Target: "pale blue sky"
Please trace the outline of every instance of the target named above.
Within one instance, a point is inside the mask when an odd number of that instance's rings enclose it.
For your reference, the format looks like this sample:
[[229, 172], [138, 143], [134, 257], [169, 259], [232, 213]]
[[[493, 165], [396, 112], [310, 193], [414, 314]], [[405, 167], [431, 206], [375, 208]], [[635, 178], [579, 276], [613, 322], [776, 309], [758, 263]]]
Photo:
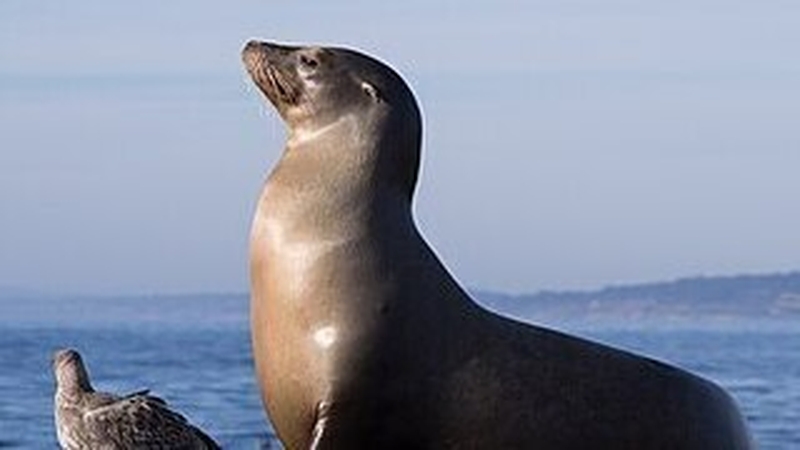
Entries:
[[424, 164], [416, 209], [422, 230], [458, 278], [466, 285], [512, 292], [574, 288], [706, 274], [800, 270], [800, 3], [793, 0], [614, 0], [393, 2], [143, 1], [135, 2], [3, 0], [0, 4], [0, 284], [52, 291], [107, 293], [241, 291], [247, 288], [247, 241], [251, 212], [265, 172], [282, 150], [283, 126], [249, 83], [240, 64], [239, 49], [252, 36], [284, 41], [343, 44], [370, 52], [398, 68], [418, 95], [426, 121]]

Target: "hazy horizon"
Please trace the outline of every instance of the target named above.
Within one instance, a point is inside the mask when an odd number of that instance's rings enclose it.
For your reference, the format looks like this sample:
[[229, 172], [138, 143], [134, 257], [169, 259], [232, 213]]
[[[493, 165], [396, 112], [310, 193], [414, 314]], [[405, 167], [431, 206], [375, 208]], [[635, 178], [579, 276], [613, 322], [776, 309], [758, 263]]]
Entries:
[[554, 4], [506, 0], [490, 3], [411, 2], [375, 5], [364, 2], [281, 4], [247, 1], [232, 5], [203, 1], [112, 3], [8, 0], [0, 4], [0, 285], [51, 292], [118, 294], [247, 291], [247, 241], [252, 210], [266, 171], [281, 154], [284, 126], [247, 79], [238, 54], [250, 37], [292, 42], [349, 45], [374, 55], [396, 67], [415, 91], [425, 118], [423, 165], [414, 210], [423, 233], [462, 285], [503, 292], [581, 289], [687, 277], [788, 272], [800, 269], [800, 210], [797, 206], [800, 159], [800, 60], [794, 57], [800, 41], [800, 5], [780, 0], [757, 2], [705, 0], [669, 2], [612, 0], [604, 3], [574, 0]]

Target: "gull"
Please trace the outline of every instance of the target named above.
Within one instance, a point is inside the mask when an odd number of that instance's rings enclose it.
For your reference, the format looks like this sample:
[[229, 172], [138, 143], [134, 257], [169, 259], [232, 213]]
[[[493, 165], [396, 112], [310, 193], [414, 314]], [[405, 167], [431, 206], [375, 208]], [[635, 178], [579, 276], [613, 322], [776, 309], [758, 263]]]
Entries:
[[63, 450], [87, 450], [92, 449], [113, 450], [164, 449], [187, 450], [203, 450], [220, 448], [211, 438], [198, 428], [190, 424], [185, 417], [169, 408], [165, 401], [150, 394], [145, 390], [122, 396], [96, 391], [92, 388], [87, 371], [80, 354], [72, 349], [61, 349], [53, 355], [53, 366], [56, 382], [55, 405], [55, 419], [58, 441]]

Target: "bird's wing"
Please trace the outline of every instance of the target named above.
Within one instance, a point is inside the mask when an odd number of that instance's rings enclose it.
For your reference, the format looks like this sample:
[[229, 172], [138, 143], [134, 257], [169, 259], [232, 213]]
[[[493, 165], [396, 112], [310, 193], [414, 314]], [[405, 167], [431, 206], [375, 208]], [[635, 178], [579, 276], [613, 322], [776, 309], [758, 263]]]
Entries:
[[181, 415], [169, 409], [162, 399], [142, 393], [137, 393], [120, 398], [115, 402], [94, 408], [84, 413], [84, 421], [87, 439], [95, 440], [98, 444], [102, 442], [112, 443], [120, 448], [188, 449], [219, 448], [209, 437], [192, 425]]

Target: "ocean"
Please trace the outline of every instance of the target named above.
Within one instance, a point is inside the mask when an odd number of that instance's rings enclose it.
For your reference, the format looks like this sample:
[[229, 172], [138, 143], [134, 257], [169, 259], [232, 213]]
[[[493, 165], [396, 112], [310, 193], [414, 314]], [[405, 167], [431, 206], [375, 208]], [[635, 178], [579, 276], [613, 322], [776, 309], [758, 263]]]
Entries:
[[[215, 438], [226, 449], [280, 448], [266, 420], [254, 380], [246, 312], [246, 300], [240, 296], [205, 296], [196, 298], [156, 298], [35, 300], [14, 301], [0, 300], [0, 448], [48, 449], [57, 448], [52, 413], [53, 381], [49, 357], [56, 348], [73, 347], [82, 353], [96, 389], [121, 393], [149, 388]], [[704, 329], [700, 327], [669, 330], [586, 328], [570, 331], [592, 339], [634, 351], [683, 367], [716, 381], [730, 391], [742, 407], [759, 448], [766, 450], [787, 450], [800, 448], [800, 328], [763, 329], [758, 327], [735, 329]]]

